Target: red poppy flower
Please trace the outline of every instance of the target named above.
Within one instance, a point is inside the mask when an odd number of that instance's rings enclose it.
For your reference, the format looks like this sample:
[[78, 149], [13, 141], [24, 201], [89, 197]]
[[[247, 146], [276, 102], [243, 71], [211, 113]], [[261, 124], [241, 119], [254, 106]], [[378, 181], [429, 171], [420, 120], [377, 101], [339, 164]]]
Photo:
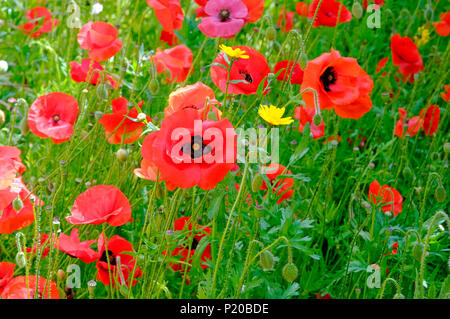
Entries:
[[320, 292], [315, 295], [316, 299], [333, 299], [329, 293]]
[[37, 38], [41, 37], [42, 33], [47, 33], [49, 32], [58, 25], [58, 19], [53, 19], [51, 12], [47, 8], [43, 7], [37, 7], [30, 10], [26, 11], [26, 15], [27, 19], [32, 21], [19, 26], [23, 30], [24, 34], [31, 36], [29, 37]]
[[[134, 257], [130, 255], [134, 250], [132, 244], [125, 239], [117, 235], [115, 235], [109, 239], [105, 239], [103, 232], [98, 240], [99, 258], [96, 265], [98, 270], [97, 279], [106, 285], [111, 285], [110, 274], [112, 279], [112, 284], [114, 288], [119, 288], [120, 285], [133, 286], [138, 282], [135, 279], [142, 276], [142, 271], [138, 266], [136, 267], [133, 280], [130, 277], [136, 264]], [[119, 269], [117, 256], [120, 260], [120, 272]], [[109, 268], [108, 265], [108, 259], [109, 261]]]
[[121, 50], [122, 46], [122, 40], [117, 39], [118, 31], [115, 27], [105, 22], [100, 21], [90, 22], [82, 26], [80, 31], [76, 37], [81, 48], [89, 51], [89, 57], [97, 61], [103, 61], [109, 59]]
[[[90, 84], [95, 85], [100, 84], [102, 80], [101, 79], [100, 71], [104, 70], [100, 63], [88, 58], [89, 59], [82, 59], [82, 63], [80, 64], [74, 61], [70, 62], [69, 64], [71, 68], [70, 72], [72, 80], [79, 83], [82, 82], [86, 82], [88, 79]], [[105, 75], [106, 81], [110, 83], [113, 88], [117, 88], [118, 84], [110, 75]], [[99, 71], [93, 71], [98, 69]]]
[[[267, 76], [271, 71], [264, 56], [253, 48], [246, 46], [236, 46], [232, 48], [234, 49], [238, 48], [244, 51], [249, 57], [249, 59], [243, 59], [241, 58], [233, 62], [230, 72], [228, 90], [228, 94], [243, 94], [247, 95], [256, 94], [259, 85], [261, 81], [265, 80], [265, 89], [267, 86]], [[215, 64], [220, 64], [226, 67], [226, 68], [215, 65], [211, 66], [211, 77], [214, 84], [219, 87], [220, 90], [225, 93], [227, 89], [228, 70], [229, 66], [224, 57], [224, 52], [221, 52], [214, 61]]]
[[442, 21], [434, 22], [433, 25], [437, 33], [441, 36], [446, 37], [450, 34], [450, 12], [445, 12], [440, 15], [440, 20]]
[[274, 69], [274, 73], [276, 74], [281, 70], [282, 70], [279, 74], [277, 78], [277, 80], [281, 81], [285, 81], [287, 82], [290, 78], [290, 83], [293, 84], [302, 84], [303, 80], [303, 77], [304, 73], [300, 66], [300, 65], [297, 61], [294, 66], [294, 61], [293, 61], [284, 60], [277, 63]]
[[162, 123], [160, 130], [149, 134], [144, 140], [141, 151], [143, 158], [157, 167], [162, 180], [168, 181], [166, 185], [170, 190], [176, 187], [189, 188], [196, 185], [205, 190], [214, 188], [217, 183], [224, 179], [227, 173], [234, 168], [236, 154], [235, 131], [228, 119], [217, 121], [208, 120], [202, 121], [198, 111], [193, 109], [183, 109], [165, 118]]
[[[140, 178], [153, 181], [156, 181], [158, 176], [158, 169], [155, 164], [144, 159], [141, 162], [141, 167], [139, 168], [134, 169], [133, 173]], [[159, 178], [159, 181], [162, 182], [161, 178]]]
[[[241, 0], [245, 5], [247, 7], [248, 13], [246, 20], [251, 23], [257, 22], [261, 17], [263, 13], [264, 9], [264, 0]], [[210, 0], [194, 0], [200, 7], [196, 9], [197, 17], [206, 17], [207, 15], [205, 11], [205, 7], [207, 3]]]
[[78, 234], [79, 230], [74, 228], [71, 232], [70, 236], [61, 233], [57, 242], [54, 247], [69, 255], [72, 257], [81, 259], [84, 263], [90, 263], [96, 260], [100, 257], [98, 252], [96, 252], [89, 247], [98, 240], [93, 240], [81, 242]]
[[0, 146], [0, 190], [8, 187], [13, 182], [16, 177], [17, 172], [18, 173], [22, 174], [26, 169], [25, 165], [21, 161], [20, 156], [21, 152], [18, 148], [10, 146]]
[[32, 247], [34, 248], [24, 248], [23, 250], [27, 252], [27, 254], [31, 254], [36, 255], [38, 251], [38, 247], [42, 257], [44, 258], [48, 256], [50, 249], [50, 245], [51, 241], [56, 242], [56, 239], [54, 233], [51, 239], [49, 234], [41, 233], [40, 234], [40, 240], [39, 244], [37, 243]]
[[444, 88], [445, 92], [441, 92], [441, 96], [444, 101], [448, 102], [450, 99], [450, 85], [444, 85]]
[[73, 126], [78, 116], [79, 108], [77, 100], [69, 94], [58, 92], [56, 92], [38, 97], [31, 105], [28, 116], [28, 124], [31, 131], [32, 132], [39, 137], [44, 138], [49, 137], [55, 144], [59, 144], [69, 140], [73, 133]]
[[281, 9], [281, 11], [280, 15], [278, 19], [277, 24], [281, 29], [282, 32], [284, 33], [288, 33], [293, 27], [293, 20], [295, 12], [289, 11], [291, 12], [286, 12], [283, 7], [283, 9]]
[[[105, 130], [105, 135], [110, 144], [132, 143], [138, 140], [143, 131], [143, 127], [145, 127], [145, 123], [136, 121], [139, 113], [136, 107], [133, 107], [129, 112], [127, 107], [128, 101], [126, 98], [120, 97], [115, 99], [111, 102], [113, 114], [103, 114], [99, 121], [103, 126]], [[142, 101], [137, 104], [142, 110], [143, 101]], [[147, 116], [147, 121], [151, 121], [151, 118]]]
[[402, 38], [399, 34], [395, 34], [395, 35], [391, 37], [391, 48], [393, 63], [395, 66], [399, 66], [400, 71], [404, 77], [404, 81], [414, 82], [414, 74], [415, 74], [424, 69], [422, 58], [418, 50], [416, 45], [410, 38], [406, 36]]
[[159, 40], [165, 42], [170, 46], [172, 46], [178, 44], [178, 39], [174, 32], [168, 32], [164, 30], [162, 30], [161, 33]]
[[369, 191], [369, 201], [375, 204], [375, 205], [379, 204], [383, 205], [382, 209], [384, 213], [391, 212], [396, 216], [402, 211], [402, 205], [403, 199], [400, 193], [396, 190], [386, 185], [381, 186], [376, 180], [370, 184]]
[[295, 112], [294, 118], [297, 118], [299, 121], [299, 131], [303, 133], [304, 127], [308, 122], [310, 126], [310, 130], [313, 135], [313, 138], [316, 139], [320, 138], [324, 136], [324, 128], [325, 126], [323, 120], [321, 122], [319, 126], [317, 126], [313, 123], [313, 119], [315, 115], [315, 109], [313, 108], [305, 108], [302, 106], [298, 107], [296, 107]]
[[423, 121], [422, 127], [424, 130], [426, 135], [432, 135], [437, 131], [439, 123], [440, 113], [440, 109], [438, 105], [431, 105], [427, 108], [424, 108], [421, 112], [419, 116]]
[[180, 5], [180, 0], [147, 0], [148, 5], [152, 7], [158, 20], [163, 28], [160, 39], [167, 42], [171, 45], [176, 42], [176, 37], [174, 31], [181, 29], [184, 18], [184, 15]]
[[[351, 12], [342, 4], [338, 1], [334, 0], [318, 0], [314, 0], [309, 7], [308, 12], [308, 18], [314, 18], [315, 13], [317, 8], [319, 4], [321, 2], [317, 15], [315, 21], [314, 19], [313, 27], [324, 26], [331, 27], [335, 27], [339, 20], [339, 24], [340, 23], [351, 21], [352, 17]], [[339, 14], [340, 10], [340, 15]]]
[[[356, 59], [348, 57], [342, 57], [338, 51], [332, 49], [330, 53], [325, 53], [313, 60], [309, 61], [305, 69], [301, 91], [311, 87], [317, 92], [319, 103], [321, 109], [330, 109], [334, 108], [336, 114], [344, 118], [358, 119], [370, 110], [372, 106], [372, 102], [369, 95], [373, 88], [373, 82], [369, 75], [360, 67]], [[308, 90], [302, 94], [307, 107], [311, 108], [315, 108], [314, 95], [312, 91]]]
[[112, 226], [121, 226], [131, 221], [131, 208], [127, 198], [117, 187], [106, 185], [96, 185], [88, 189], [76, 198], [71, 211], [71, 216], [66, 217], [68, 222], [75, 225], [88, 224], [100, 224], [105, 222]]
[[[14, 278], [10, 280], [4, 289], [0, 297], [3, 299], [35, 299], [35, 294], [37, 290], [39, 300], [40, 299], [61, 299], [55, 282], [53, 281], [48, 282], [47, 279], [41, 277], [37, 278], [37, 277], [33, 275], [29, 275], [28, 278], [25, 276], [19, 276]], [[37, 289], [36, 288], [36, 282], [37, 284]]]
[[[271, 163], [267, 166], [263, 166], [263, 173], [266, 175], [273, 186], [273, 193], [277, 195], [279, 198], [277, 201], [278, 204], [282, 203], [284, 200], [290, 198], [294, 192], [293, 188], [294, 182], [294, 178], [287, 177], [279, 179], [278, 176], [283, 175], [289, 175], [293, 173], [289, 170], [285, 170], [287, 168], [280, 164]], [[265, 190], [269, 188], [268, 187], [264, 180], [260, 190]]]
[[298, 15], [306, 17], [308, 14], [308, 4], [302, 1], [296, 4], [296, 11]]
[[[174, 231], [187, 231], [190, 233], [185, 237], [188, 241], [192, 240], [192, 242], [188, 242], [175, 248], [172, 252], [172, 256], [181, 256], [180, 261], [191, 263], [197, 247], [202, 238], [206, 236], [211, 233], [211, 229], [207, 226], [203, 226], [191, 221], [190, 217], [182, 217], [175, 220], [174, 225]], [[209, 243], [204, 250], [201, 256], [201, 261], [204, 261], [199, 265], [205, 270], [208, 266], [204, 262], [211, 259], [211, 248]], [[171, 263], [170, 265], [174, 271], [184, 271], [184, 265], [179, 263], [175, 264]], [[165, 255], [168, 253], [164, 250], [163, 253]], [[189, 272], [190, 268], [187, 271]], [[191, 233], [196, 232], [193, 234]]]
[[[15, 178], [15, 179], [7, 188], [0, 190], [0, 234], [9, 234], [32, 224], [34, 220], [33, 205], [42, 206], [44, 203], [28, 190], [22, 181], [21, 177]], [[17, 211], [14, 209], [12, 203], [16, 197], [19, 197], [23, 203], [23, 207]]]
[[[379, 73], [386, 65], [389, 59], [389, 57], [384, 57], [386, 58], [382, 58], [377, 64], [376, 68], [376, 72]], [[383, 72], [382, 76], [385, 76], [387, 73], [388, 72]]]
[[395, 131], [395, 135], [399, 137], [403, 137], [405, 133], [404, 132], [404, 127], [408, 127], [406, 134], [407, 132], [411, 138], [412, 137], [418, 133], [422, 125], [421, 122], [420, 117], [417, 116], [413, 117], [406, 122], [407, 116], [407, 112], [404, 108], [399, 108], [399, 119], [396, 124]]
[[15, 265], [14, 263], [6, 262], [0, 262], [0, 296], [1, 296], [4, 289], [9, 281], [13, 278]]
[[179, 45], [172, 48], [164, 50], [161, 50], [161, 48], [157, 48], [156, 54], [149, 58], [156, 64], [157, 72], [162, 73], [167, 70], [169, 71], [170, 77], [166, 79], [170, 83], [174, 82], [179, 83], [184, 82], [192, 66], [193, 59], [193, 55], [191, 50], [187, 46], [183, 45]]
[[[384, 0], [370, 0], [373, 1], [375, 5], [383, 6], [382, 5], [384, 4]], [[363, 0], [363, 6], [366, 11], [368, 7], [368, 0]]]
[[221, 105], [215, 98], [214, 91], [208, 86], [198, 81], [197, 83], [180, 88], [174, 91], [169, 95], [168, 106], [164, 111], [166, 117], [182, 109], [193, 109], [197, 110], [204, 120], [207, 118], [208, 113], [212, 111], [216, 114], [218, 120], [221, 118], [221, 112], [214, 105]]

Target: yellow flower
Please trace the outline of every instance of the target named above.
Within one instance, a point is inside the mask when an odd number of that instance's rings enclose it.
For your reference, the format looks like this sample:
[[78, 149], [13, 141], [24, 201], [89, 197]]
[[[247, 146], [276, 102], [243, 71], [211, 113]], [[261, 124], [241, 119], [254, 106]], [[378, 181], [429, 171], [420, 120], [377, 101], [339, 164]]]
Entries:
[[418, 32], [414, 37], [414, 41], [418, 47], [420, 47], [424, 45], [430, 41], [430, 36], [431, 32], [427, 24], [423, 25], [424, 26], [419, 27]]
[[261, 105], [258, 111], [259, 116], [260, 116], [268, 123], [274, 125], [287, 125], [295, 121], [291, 117], [287, 117], [283, 118], [282, 116], [283, 116], [285, 112], [285, 108], [277, 108], [276, 106], [272, 105], [269, 106], [265, 105]]
[[226, 53], [228, 57], [237, 59], [241, 58], [242, 59], [249, 59], [249, 56], [245, 54], [246, 52], [238, 48], [234, 49], [225, 45], [221, 44], [223, 45], [220, 45], [220, 49], [225, 53]]

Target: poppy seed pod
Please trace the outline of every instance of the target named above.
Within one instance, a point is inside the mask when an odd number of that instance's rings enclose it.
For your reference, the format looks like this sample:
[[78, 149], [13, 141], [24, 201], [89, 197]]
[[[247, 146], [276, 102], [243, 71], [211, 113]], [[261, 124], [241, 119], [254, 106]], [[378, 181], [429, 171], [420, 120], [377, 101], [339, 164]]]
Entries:
[[260, 254], [260, 259], [259, 261], [260, 265], [263, 269], [264, 270], [272, 270], [274, 266], [275, 263], [273, 254], [270, 251], [266, 250]]
[[122, 149], [120, 149], [116, 152], [116, 156], [119, 161], [124, 162], [128, 159], [128, 152], [124, 149], [120, 148]]
[[351, 13], [356, 17], [354, 18], [360, 19], [362, 17], [363, 13], [363, 9], [359, 1], [355, 0], [352, 6]]
[[91, 280], [86, 284], [88, 285], [88, 289], [90, 297], [90, 298], [93, 297], [95, 290], [97, 284], [95, 280]]
[[289, 263], [285, 265], [282, 270], [282, 275], [285, 280], [289, 282], [292, 282], [297, 278], [298, 274], [298, 269], [296, 265], [292, 263]]
[[251, 187], [253, 192], [258, 192], [260, 189], [263, 183], [263, 179], [261, 174], [260, 173], [256, 173], [252, 181]]
[[435, 193], [435, 197], [439, 204], [440, 203], [444, 203], [446, 199], [447, 194], [445, 188], [444, 189], [443, 185], [440, 185], [436, 188]]

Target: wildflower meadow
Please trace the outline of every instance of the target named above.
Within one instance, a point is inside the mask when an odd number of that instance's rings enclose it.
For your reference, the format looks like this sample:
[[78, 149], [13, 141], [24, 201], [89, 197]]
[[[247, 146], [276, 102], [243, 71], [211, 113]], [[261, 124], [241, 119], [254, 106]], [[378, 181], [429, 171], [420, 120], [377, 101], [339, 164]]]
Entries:
[[448, 299], [450, 292], [449, 190], [450, 2], [441, 0], [0, 0], [0, 299]]

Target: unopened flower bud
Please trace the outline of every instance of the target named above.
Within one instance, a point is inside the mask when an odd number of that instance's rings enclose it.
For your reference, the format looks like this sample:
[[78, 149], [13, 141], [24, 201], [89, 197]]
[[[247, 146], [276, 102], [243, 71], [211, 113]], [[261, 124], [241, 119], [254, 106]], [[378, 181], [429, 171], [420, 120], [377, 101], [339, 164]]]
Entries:
[[0, 60], [0, 72], [7, 72], [8, 68], [8, 63], [6, 61], [2, 60]]
[[56, 274], [57, 279], [60, 281], [64, 280], [65, 276], [65, 274], [64, 270], [60, 269], [59, 269]]
[[0, 124], [1, 124], [5, 123], [6, 117], [6, 116], [3, 110], [0, 110]]
[[404, 295], [400, 293], [396, 293], [393, 297], [393, 299], [405, 299], [405, 296]]
[[[413, 246], [412, 250], [412, 254], [415, 259], [420, 262], [423, 254], [424, 248], [424, 244], [422, 243], [417, 243]], [[427, 254], [428, 256], [428, 251]]]
[[315, 114], [313, 118], [313, 123], [315, 126], [319, 126], [320, 125], [322, 121], [322, 117], [318, 114]]
[[292, 263], [289, 263], [285, 265], [282, 270], [282, 275], [285, 280], [289, 282], [292, 282], [297, 278], [298, 274], [298, 269], [296, 265]]
[[27, 118], [23, 117], [19, 125], [19, 128], [22, 134], [23, 135], [27, 135], [29, 133], [30, 129], [29, 127]]
[[409, 166], [405, 166], [402, 172], [405, 179], [407, 180], [411, 180], [413, 177], [413, 173], [410, 167]]
[[274, 266], [275, 262], [274, 261], [274, 257], [272, 253], [269, 251], [267, 250], [260, 254], [260, 258], [259, 263], [260, 261], [260, 266], [265, 270], [272, 270]]
[[159, 84], [157, 80], [156, 79], [152, 79], [149, 84], [149, 88], [151, 93], [153, 94], [157, 93], [157, 92], [159, 89]]
[[116, 152], [116, 156], [119, 161], [124, 162], [128, 159], [128, 152], [124, 149], [120, 148], [122, 149], [120, 149]]
[[363, 9], [361, 5], [358, 0], [355, 0], [352, 6], [352, 7], [351, 11], [354, 16], [358, 19], [360, 19], [362, 17], [363, 13]]
[[108, 98], [108, 91], [105, 86], [104, 84], [101, 84], [97, 86], [96, 91], [98, 98], [105, 100], [109, 99]]
[[304, 53], [302, 53], [302, 54], [299, 61], [300, 68], [303, 70], [306, 68], [308, 60], [307, 55]]
[[445, 143], [443, 148], [445, 153], [448, 154], [450, 153], [450, 143], [446, 142], [448, 143]]
[[260, 189], [263, 183], [263, 178], [261, 174], [260, 173], [256, 173], [252, 181], [251, 187], [253, 192], [258, 192]]
[[12, 205], [13, 207], [16, 212], [21, 210], [23, 207], [23, 203], [20, 197], [18, 196], [13, 200]]
[[208, 120], [217, 121], [218, 119], [216, 113], [215, 113], [211, 111], [207, 114], [207, 118]]
[[21, 251], [19, 251], [16, 255], [16, 262], [19, 267], [20, 268], [24, 268], [26, 264], [26, 260], [25, 253]]
[[446, 191], [442, 184], [440, 185], [436, 188], [435, 193], [435, 197], [439, 204], [440, 203], [444, 203], [446, 199]]
[[265, 36], [268, 41], [273, 41], [276, 37], [276, 31], [273, 26], [269, 26], [266, 30]]
[[103, 115], [103, 112], [99, 111], [96, 111], [94, 114], [95, 118], [97, 121], [101, 119]]
[[143, 122], [146, 121], [147, 117], [145, 113], [139, 113], [137, 117], [137, 119], [139, 122]]

